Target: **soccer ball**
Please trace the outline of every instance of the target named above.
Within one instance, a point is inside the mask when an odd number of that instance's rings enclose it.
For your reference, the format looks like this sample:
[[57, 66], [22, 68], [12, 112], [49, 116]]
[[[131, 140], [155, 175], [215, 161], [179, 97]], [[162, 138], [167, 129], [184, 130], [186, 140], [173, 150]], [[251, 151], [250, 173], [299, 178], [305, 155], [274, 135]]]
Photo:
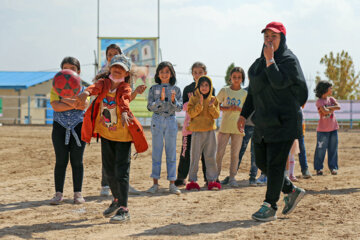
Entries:
[[68, 98], [72, 97], [76, 95], [80, 92], [81, 86], [81, 80], [79, 76], [76, 72], [73, 71], [68, 69], [64, 69], [56, 74], [53, 79], [53, 87], [56, 93], [60, 96], [64, 98]]

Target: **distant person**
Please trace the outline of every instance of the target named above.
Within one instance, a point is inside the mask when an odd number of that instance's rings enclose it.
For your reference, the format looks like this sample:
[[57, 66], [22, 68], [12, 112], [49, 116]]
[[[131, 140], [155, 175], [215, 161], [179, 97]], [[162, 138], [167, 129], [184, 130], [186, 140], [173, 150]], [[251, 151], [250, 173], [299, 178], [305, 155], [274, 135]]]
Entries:
[[78, 98], [78, 102], [82, 103], [87, 96], [97, 96], [85, 114], [84, 124], [82, 128], [82, 137], [85, 142], [90, 142], [92, 136], [96, 135], [101, 137], [101, 146], [102, 164], [107, 182], [109, 185], [113, 196], [113, 200], [111, 204], [102, 214], [106, 217], [111, 217], [110, 222], [115, 223], [120, 223], [130, 220], [128, 205], [129, 177], [131, 157], [131, 144], [134, 139], [131, 134], [128, 127], [132, 120], [132, 114], [129, 107], [131, 99], [130, 74], [131, 64], [130, 59], [123, 55], [115, 55], [111, 60], [108, 71], [98, 75], [95, 83], [87, 88]]
[[323, 164], [326, 152], [328, 152], [328, 166], [332, 175], [336, 175], [338, 172], [338, 135], [337, 131], [339, 127], [338, 123], [335, 117], [334, 111], [340, 110], [340, 106], [336, 99], [332, 95], [332, 84], [327, 81], [320, 81], [317, 85], [315, 91], [316, 97], [320, 98], [316, 102], [316, 106], [318, 110], [320, 117], [317, 128], [317, 143], [314, 158], [314, 166], [317, 175], [323, 175]]
[[200, 187], [197, 182], [198, 165], [202, 153], [204, 154], [206, 169], [206, 176], [208, 183], [208, 190], [221, 190], [221, 184], [215, 180], [217, 180], [216, 152], [216, 136], [215, 132], [216, 128], [215, 120], [220, 116], [219, 104], [216, 97], [212, 96], [212, 80], [207, 76], [203, 76], [197, 81], [194, 95], [190, 98], [187, 111], [190, 117], [190, 122], [188, 128], [192, 133], [191, 152], [191, 159], [189, 171], [189, 181], [186, 186], [186, 190], [200, 190]]
[[[179, 161], [177, 174], [177, 178], [175, 182], [175, 186], [182, 186], [186, 185], [186, 179], [189, 173], [191, 145], [191, 137], [192, 132], [187, 129], [190, 121], [190, 117], [187, 111], [187, 108], [189, 100], [194, 93], [197, 82], [200, 77], [207, 74], [207, 69], [205, 64], [201, 62], [195, 62], [191, 68], [191, 72], [194, 81], [190, 84], [185, 87], [183, 91], [183, 111], [185, 111], [185, 118], [183, 123], [182, 134], [182, 144]], [[204, 180], [207, 184], [206, 173], [206, 169], [204, 157], [204, 154], [202, 153], [201, 157]], [[214, 96], [215, 90], [213, 89], [212, 95]]]
[[229, 184], [232, 187], [237, 187], [239, 186], [235, 178], [237, 173], [239, 158], [239, 152], [242, 145], [243, 137], [245, 134], [237, 129], [237, 121], [247, 95], [247, 91], [241, 88], [245, 81], [245, 71], [240, 67], [234, 67], [230, 73], [230, 77], [231, 85], [221, 89], [216, 97], [220, 105], [220, 110], [223, 111], [222, 119], [217, 138], [217, 146], [216, 159], [218, 176], [220, 176], [223, 158], [225, 153], [226, 148], [231, 138], [231, 148]]
[[286, 41], [286, 30], [283, 24], [278, 22], [270, 22], [262, 31], [264, 34], [264, 43], [262, 49], [261, 55], [251, 66], [248, 72], [250, 83], [247, 97], [238, 122], [238, 126], [240, 131], [244, 129], [245, 122], [252, 112], [255, 111], [253, 119], [255, 126], [253, 136], [256, 164], [261, 171], [267, 176], [267, 189], [265, 199], [260, 209], [252, 215], [252, 218], [259, 221], [270, 221], [276, 219], [277, 201], [279, 200], [281, 191], [288, 196], [284, 197], [285, 205], [282, 214], [290, 214], [305, 194], [305, 190], [295, 186], [292, 183], [288, 178], [284, 177], [285, 167], [290, 149], [295, 139], [299, 138], [302, 128], [301, 124], [302, 118], [300, 107], [306, 102], [308, 96], [308, 92], [305, 79], [297, 57], [287, 48]]
[[[56, 93], [52, 87], [50, 95], [50, 102], [54, 110], [52, 136], [52, 140], [55, 152], [56, 161], [54, 174], [55, 182], [55, 190], [56, 192], [53, 198], [51, 199], [50, 204], [57, 205], [63, 202], [63, 192], [66, 170], [69, 159], [71, 164], [73, 181], [74, 201], [75, 204], [80, 204], [85, 202], [85, 201], [81, 193], [84, 173], [83, 161], [83, 157], [85, 146], [85, 142], [81, 141], [81, 130], [83, 122], [84, 111], [87, 107], [89, 103], [87, 99], [82, 105], [76, 105], [76, 98], [63, 98]], [[68, 69], [80, 74], [80, 64], [79, 60], [73, 57], [65, 57], [61, 63], [61, 70]]]
[[173, 66], [170, 62], [164, 61], [159, 64], [156, 70], [155, 79], [156, 84], [149, 89], [147, 109], [153, 113], [151, 121], [152, 145], [152, 170], [151, 177], [153, 180], [153, 185], [146, 191], [153, 194], [159, 191], [159, 185], [158, 180], [160, 179], [162, 158], [163, 149], [165, 144], [166, 161], [167, 171], [167, 180], [169, 180], [169, 192], [175, 194], [181, 194], [181, 191], [175, 186], [176, 174], [176, 144], [178, 127], [175, 113], [182, 111], [182, 103], [181, 90], [176, 85], [176, 75]]
[[[114, 56], [122, 54], [122, 52], [120, 48], [117, 44], [110, 44], [106, 49], [106, 63], [99, 72], [100, 73], [108, 72], [111, 61]], [[102, 167], [101, 186], [100, 195], [103, 196], [110, 196], [110, 188], [106, 180], [105, 173], [104, 175], [104, 170]], [[146, 85], [139, 85], [131, 94], [131, 100], [133, 100], [136, 98], [137, 94], [141, 94], [145, 91], [146, 87]], [[138, 195], [141, 193], [130, 185], [129, 186], [129, 194]], [[94, 81], [100, 80], [95, 78]]]

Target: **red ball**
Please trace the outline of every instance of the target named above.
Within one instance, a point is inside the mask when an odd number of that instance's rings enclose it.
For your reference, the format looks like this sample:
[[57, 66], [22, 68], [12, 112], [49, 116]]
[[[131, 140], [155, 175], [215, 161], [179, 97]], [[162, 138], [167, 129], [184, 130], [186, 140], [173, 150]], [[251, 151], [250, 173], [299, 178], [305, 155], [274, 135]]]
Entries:
[[69, 98], [74, 96], [78, 94], [80, 92], [81, 86], [81, 80], [79, 76], [76, 72], [73, 71], [68, 69], [64, 69], [56, 74], [53, 79], [53, 88], [58, 95], [65, 98]]

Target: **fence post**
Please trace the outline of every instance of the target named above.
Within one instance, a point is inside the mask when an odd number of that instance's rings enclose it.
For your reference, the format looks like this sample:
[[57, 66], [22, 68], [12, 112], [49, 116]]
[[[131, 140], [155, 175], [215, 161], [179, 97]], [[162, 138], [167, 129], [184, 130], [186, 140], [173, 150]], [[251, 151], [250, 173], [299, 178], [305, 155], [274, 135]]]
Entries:
[[350, 99], [350, 129], [352, 129], [353, 122], [352, 115], [352, 105], [353, 101], [354, 100]]
[[32, 97], [28, 96], [28, 120], [27, 124], [31, 124], [31, 117], [30, 119], [31, 116], [30, 111], [31, 107], [30, 109], [31, 99], [31, 98]]

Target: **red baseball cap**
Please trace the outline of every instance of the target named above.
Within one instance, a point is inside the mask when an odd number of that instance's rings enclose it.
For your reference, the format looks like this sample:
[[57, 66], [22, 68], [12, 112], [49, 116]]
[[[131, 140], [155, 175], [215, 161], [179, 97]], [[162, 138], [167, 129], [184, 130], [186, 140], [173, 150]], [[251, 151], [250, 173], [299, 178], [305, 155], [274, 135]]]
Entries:
[[277, 33], [283, 33], [286, 37], [286, 30], [284, 25], [280, 22], [272, 22], [266, 25], [266, 27], [260, 32], [262, 33], [266, 30], [268, 29], [273, 31]]

